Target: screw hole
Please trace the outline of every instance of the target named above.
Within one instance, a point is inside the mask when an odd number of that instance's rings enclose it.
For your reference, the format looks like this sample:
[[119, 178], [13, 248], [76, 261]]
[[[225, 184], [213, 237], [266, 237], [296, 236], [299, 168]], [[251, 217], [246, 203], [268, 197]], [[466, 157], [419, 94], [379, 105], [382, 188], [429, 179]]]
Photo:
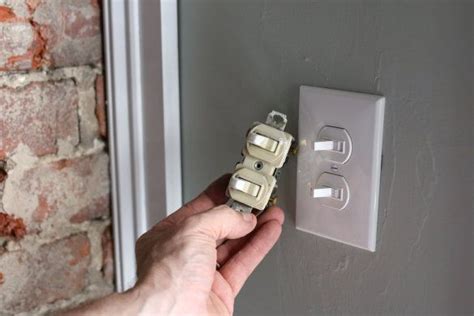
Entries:
[[257, 161], [254, 165], [254, 168], [257, 170], [261, 170], [263, 167], [263, 163], [261, 161]]

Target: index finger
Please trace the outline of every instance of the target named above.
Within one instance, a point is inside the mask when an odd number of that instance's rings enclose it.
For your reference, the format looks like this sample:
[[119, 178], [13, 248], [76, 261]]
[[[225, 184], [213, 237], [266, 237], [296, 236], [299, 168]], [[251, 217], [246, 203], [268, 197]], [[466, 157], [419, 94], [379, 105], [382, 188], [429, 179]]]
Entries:
[[217, 179], [206, 188], [202, 193], [192, 200], [184, 205], [178, 210], [170, 215], [166, 220], [174, 223], [178, 223], [192, 215], [200, 213], [208, 210], [218, 205], [224, 204], [227, 200], [225, 193], [231, 174], [226, 174]]

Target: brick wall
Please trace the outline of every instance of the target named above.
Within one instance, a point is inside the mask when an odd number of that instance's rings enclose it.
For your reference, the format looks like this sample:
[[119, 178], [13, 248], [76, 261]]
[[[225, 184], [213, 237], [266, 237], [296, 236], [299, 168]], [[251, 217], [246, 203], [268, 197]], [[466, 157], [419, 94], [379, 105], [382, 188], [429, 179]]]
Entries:
[[103, 81], [100, 11], [99, 2], [92, 0], [0, 0], [0, 314], [40, 313], [61, 309], [110, 292], [113, 288], [113, 267], [110, 219], [108, 156], [105, 149], [105, 106]]

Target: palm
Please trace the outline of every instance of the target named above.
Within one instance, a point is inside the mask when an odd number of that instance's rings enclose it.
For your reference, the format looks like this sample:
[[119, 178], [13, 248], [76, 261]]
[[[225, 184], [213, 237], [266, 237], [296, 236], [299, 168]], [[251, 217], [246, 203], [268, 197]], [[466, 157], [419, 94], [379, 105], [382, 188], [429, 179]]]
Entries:
[[214, 283], [210, 292], [207, 306], [209, 314], [218, 315], [224, 315], [228, 313], [230, 314], [233, 309], [234, 301], [234, 296], [230, 287], [230, 284], [225, 280], [220, 272], [216, 271], [215, 274]]
[[[212, 272], [208, 270], [210, 276], [214, 273], [214, 279], [208, 297], [207, 307], [210, 314], [216, 314], [220, 315], [233, 313], [234, 300], [244, 283], [255, 268], [273, 246], [277, 240], [281, 232], [281, 226], [284, 220], [284, 215], [282, 210], [277, 207], [271, 207], [262, 214], [258, 219], [257, 225], [254, 231], [250, 234], [242, 238], [219, 243], [216, 249], [216, 261], [220, 268]], [[208, 189], [195, 199], [167, 218], [168, 224], [176, 224], [190, 216], [207, 210], [221, 204], [225, 203], [226, 198], [224, 192], [230, 176], [224, 176], [212, 184]], [[211, 265], [208, 269], [215, 269]]]

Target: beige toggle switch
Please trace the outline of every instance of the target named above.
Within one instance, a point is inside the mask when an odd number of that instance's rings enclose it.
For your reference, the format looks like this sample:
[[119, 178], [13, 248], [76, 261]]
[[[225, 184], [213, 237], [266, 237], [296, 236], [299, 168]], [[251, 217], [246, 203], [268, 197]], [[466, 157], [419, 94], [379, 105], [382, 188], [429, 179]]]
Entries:
[[241, 151], [243, 158], [236, 166], [226, 192], [229, 199], [227, 204], [237, 211], [244, 212], [253, 212], [257, 215], [266, 208], [270, 203], [274, 203], [274, 199], [272, 199], [276, 190], [276, 186], [278, 170], [283, 167], [288, 155], [293, 139], [292, 135], [284, 131], [287, 121], [286, 115], [272, 110], [267, 117], [265, 123], [254, 122], [246, 134], [245, 146]]
[[253, 145], [257, 146], [261, 148], [271, 152], [275, 152], [277, 148], [278, 144], [278, 141], [276, 141], [270, 138], [256, 133], [253, 133], [248, 136], [248, 142]]
[[233, 189], [243, 192], [252, 196], [257, 197], [259, 192], [261, 188], [261, 186], [241, 178], [236, 178], [232, 177], [229, 183], [229, 186]]

